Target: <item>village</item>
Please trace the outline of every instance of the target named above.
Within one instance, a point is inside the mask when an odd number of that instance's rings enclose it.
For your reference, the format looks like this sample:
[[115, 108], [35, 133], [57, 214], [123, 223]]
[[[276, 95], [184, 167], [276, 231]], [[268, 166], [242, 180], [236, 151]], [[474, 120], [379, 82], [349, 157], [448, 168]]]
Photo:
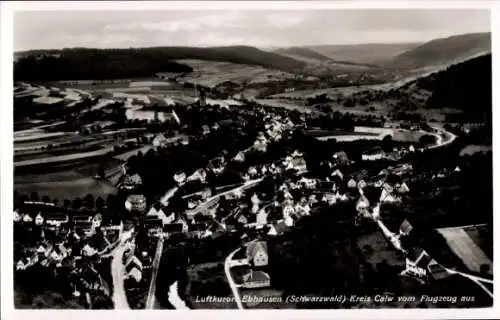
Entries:
[[[167, 170], [171, 175], [168, 189], [162, 192], [152, 178], [144, 179], [146, 175], [154, 174], [154, 169], [146, 163], [155, 163], [154, 155], [133, 156], [120, 166], [123, 173], [117, 184], [119, 191], [114, 203], [101, 205], [99, 210], [83, 210], [70, 212], [48, 202], [24, 201], [14, 211], [16, 278], [31, 270], [48, 273], [57, 279], [68, 276], [61, 289], [90, 308], [159, 308], [157, 287], [166, 285], [155, 280], [163, 272], [159, 266], [162, 252], [177, 243], [193, 241], [203, 247], [203, 243], [230, 233], [240, 240], [224, 260], [224, 276], [239, 309], [246, 308], [240, 298], [242, 290], [265, 290], [272, 287], [272, 278], [266, 270], [269, 258], [268, 239], [277, 239], [291, 230], [306, 217], [311, 218], [320, 210], [335, 211], [338, 206], [352, 206], [356, 214], [338, 217], [339, 223], [362, 225], [369, 221], [375, 224], [392, 249], [401, 254], [401, 277], [410, 277], [424, 283], [431, 280], [435, 282], [458, 273], [482, 286], [485, 293], [492, 297], [487, 270], [473, 270], [474, 274], [454, 270], [452, 266], [443, 266], [422, 248], [408, 246], [403, 242], [413, 231], [412, 221], [400, 218], [399, 227], [391, 230], [384, 222], [384, 208], [403, 204], [411, 195], [412, 186], [420, 179], [413, 166], [421, 155], [452, 145], [457, 136], [439, 127], [424, 132], [418, 122], [413, 129], [418, 137], [432, 137], [428, 139], [395, 141], [384, 123], [378, 128], [358, 128], [359, 140], [324, 140], [308, 135], [316, 116], [252, 103], [240, 108], [207, 105], [203, 93], [190, 111], [205, 114], [205, 122], [196, 131], [185, 125], [184, 133], [172, 139], [162, 134], [142, 133], [148, 136], [154, 148], [180, 153], [212, 148], [213, 157], [197, 156], [197, 161], [179, 162]], [[431, 172], [430, 180], [437, 181], [461, 174], [460, 159], [456, 158], [445, 166]], [[231, 135], [238, 138], [238, 129], [250, 126], [251, 130], [241, 143], [224, 142], [227, 146], [211, 144], [218, 137]], [[167, 285], [176, 289], [168, 292], [170, 304], [186, 308], [185, 300], [178, 297], [180, 290], [176, 280]], [[177, 108], [172, 121], [181, 124], [191, 117]], [[249, 140], [250, 132], [254, 132], [254, 141]]]

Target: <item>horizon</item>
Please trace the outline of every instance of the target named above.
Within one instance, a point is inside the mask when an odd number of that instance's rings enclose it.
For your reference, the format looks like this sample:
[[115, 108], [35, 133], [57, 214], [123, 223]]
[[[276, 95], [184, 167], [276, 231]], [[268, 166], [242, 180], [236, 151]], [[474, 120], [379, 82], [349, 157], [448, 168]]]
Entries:
[[151, 46], [135, 47], [111, 47], [107, 48], [87, 47], [75, 47], [53, 48], [47, 48], [33, 49], [14, 51], [14, 53], [20, 53], [34, 51], [52, 51], [73, 50], [77, 49], [96, 50], [118, 50], [137, 49], [160, 48], [174, 48], [178, 47], [199, 48], [216, 48], [239, 47], [253, 47], [265, 51], [269, 50], [286, 49], [297, 47], [305, 48], [327, 46], [345, 47], [352, 46], [375, 45], [387, 45], [410, 44], [423, 44], [430, 41], [452, 37], [474, 34], [491, 34], [490, 30], [483, 32], [477, 32], [454, 34], [449, 36], [438, 38], [434, 38], [424, 42], [420, 41], [392, 42], [373, 42], [338, 44], [328, 44], [310, 45], [306, 44], [302, 45], [265, 47], [258, 47], [250, 45], [240, 44], [236, 45], [212, 46], [200, 46], [178, 45]]
[[431, 9], [362, 9], [356, 10], [221, 10], [118, 11], [26, 11], [16, 12], [14, 16], [14, 53], [36, 50], [57, 50], [75, 48], [100, 49], [119, 49], [165, 47], [217, 47], [248, 46], [266, 50], [272, 50], [280, 48], [322, 46], [345, 46], [374, 44], [424, 43], [435, 39], [470, 33], [490, 33], [490, 10], [467, 9], [455, 10]]

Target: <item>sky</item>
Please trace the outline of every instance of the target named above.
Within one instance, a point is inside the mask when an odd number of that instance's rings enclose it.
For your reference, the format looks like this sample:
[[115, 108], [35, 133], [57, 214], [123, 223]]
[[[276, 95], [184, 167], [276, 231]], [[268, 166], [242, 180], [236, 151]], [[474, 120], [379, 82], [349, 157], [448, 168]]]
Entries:
[[486, 10], [462, 9], [411, 9], [369, 9], [359, 10], [240, 10], [195, 11], [191, 10], [147, 11], [26, 11], [16, 12], [14, 16], [14, 51], [37, 49], [57, 49], [69, 47], [118, 48], [164, 46], [214, 46], [247, 45], [265, 48], [285, 47], [307, 45], [327, 45], [373, 43], [421, 42], [457, 34], [490, 31], [490, 12]]

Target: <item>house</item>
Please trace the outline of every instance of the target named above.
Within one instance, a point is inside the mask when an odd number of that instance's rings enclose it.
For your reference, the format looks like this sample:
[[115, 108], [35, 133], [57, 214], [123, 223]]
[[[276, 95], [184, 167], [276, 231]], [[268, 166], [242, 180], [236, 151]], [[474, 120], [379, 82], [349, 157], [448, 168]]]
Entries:
[[357, 186], [357, 185], [356, 181], [352, 178], [348, 181], [347, 186], [349, 188], [356, 188]]
[[186, 180], [186, 174], [184, 172], [180, 171], [179, 171], [175, 173], [173, 177], [174, 181], [179, 185], [183, 184]]
[[23, 258], [19, 260], [16, 264], [16, 270], [26, 270], [28, 262], [25, 258]]
[[211, 131], [210, 132], [210, 127], [207, 125], [203, 125], [202, 128], [202, 134], [204, 135], [208, 135]]
[[280, 220], [275, 224], [271, 225], [271, 226], [267, 234], [271, 236], [275, 236], [280, 235], [287, 231], [288, 230], [288, 226], [286, 224], [284, 220]]
[[401, 224], [399, 230], [400, 235], [409, 235], [413, 228], [413, 226], [405, 219]]
[[138, 186], [142, 185], [142, 179], [139, 174], [134, 174], [132, 175], [128, 175], [124, 178], [123, 183], [122, 185], [124, 189], [130, 190]]
[[293, 213], [289, 215], [290, 216], [285, 217], [285, 223], [288, 227], [292, 227], [299, 221], [300, 217], [300, 215], [296, 212]]
[[94, 256], [96, 253], [97, 255], [97, 250], [88, 244], [85, 244], [81, 250], [83, 256], [89, 256], [87, 257]]
[[248, 263], [256, 267], [267, 266], [268, 262], [267, 243], [263, 241], [256, 241], [250, 242], [247, 246], [246, 251], [246, 255]]
[[136, 194], [134, 195], [129, 195], [126, 200], [125, 203], [125, 208], [129, 211], [137, 211], [142, 213], [146, 211], [147, 205], [146, 199], [144, 195], [140, 194]]
[[302, 184], [307, 188], [309, 189], [313, 189], [316, 188], [317, 183], [315, 179], [310, 179], [303, 177], [298, 181], [298, 182]]
[[310, 214], [311, 208], [307, 202], [303, 202], [301, 205], [300, 203], [295, 206], [295, 212], [300, 215], [305, 216], [311, 215]]
[[243, 277], [243, 283], [241, 286], [248, 289], [265, 288], [270, 286], [270, 278], [268, 274], [262, 271], [256, 271], [250, 270], [250, 272]]
[[207, 168], [211, 170], [214, 174], [218, 175], [222, 173], [224, 171], [225, 167], [225, 161], [223, 157], [218, 157], [216, 158], [211, 160]]
[[14, 222], [20, 222], [22, 220], [23, 216], [24, 215], [20, 214], [17, 210], [14, 210], [13, 214], [13, 218]]
[[258, 172], [255, 166], [251, 166], [248, 170], [248, 174], [252, 177], [255, 177], [258, 173]]
[[251, 203], [254, 205], [258, 205], [262, 202], [261, 201], [257, 195], [258, 194], [254, 193], [251, 198]]
[[332, 205], [336, 203], [337, 199], [335, 195], [336, 194], [330, 193], [325, 193], [323, 196], [322, 201], [327, 203], [328, 205]]
[[406, 259], [406, 267], [401, 274], [405, 276], [410, 276], [418, 279], [424, 281], [430, 278], [434, 280], [439, 280], [447, 277], [450, 275], [444, 267], [438, 263], [428, 255], [426, 251], [419, 248], [416, 248], [410, 252]]
[[382, 190], [380, 198], [380, 202], [385, 203], [394, 203], [399, 201], [399, 199], [393, 196], [386, 188], [382, 189]]
[[39, 226], [43, 224], [44, 223], [44, 219], [42, 215], [41, 216], [41, 212], [40, 214], [39, 212], [35, 218], [35, 224]]
[[356, 204], [356, 210], [359, 212], [363, 212], [369, 209], [370, 204], [366, 196], [362, 195], [358, 200]]
[[97, 228], [101, 226], [102, 222], [102, 215], [99, 213], [97, 213], [97, 214], [93, 216], [92, 221], [94, 227]]
[[404, 181], [399, 188], [398, 191], [400, 193], [408, 193], [410, 190], [406, 183]]
[[196, 223], [189, 225], [189, 233], [193, 236], [199, 238], [201, 238], [206, 230], [207, 230], [207, 224], [205, 223]]
[[256, 218], [256, 222], [259, 227], [260, 226], [266, 225], [268, 223], [267, 218], [268, 218], [268, 214], [264, 207], [262, 210], [261, 208], [257, 214]]
[[332, 157], [334, 158], [336, 163], [340, 164], [344, 164], [349, 163], [349, 159], [346, 153], [347, 152], [341, 151], [334, 153]]
[[337, 169], [331, 173], [332, 178], [334, 176], [338, 176], [342, 181], [344, 176], [342, 173], [339, 169]]
[[365, 161], [373, 161], [382, 159], [384, 157], [384, 153], [381, 148], [375, 148], [371, 150], [363, 153], [362, 156], [362, 160]]
[[460, 172], [461, 170], [459, 166], [458, 166], [453, 170], [456, 172]]
[[206, 171], [202, 168], [201, 168], [197, 170], [191, 175], [187, 178], [187, 181], [191, 181], [198, 180], [203, 183], [206, 181]]
[[363, 180], [362, 179], [357, 183], [357, 187], [360, 189], [364, 189], [367, 185], [367, 183]]
[[140, 282], [142, 279], [142, 271], [135, 267], [128, 267], [130, 268], [126, 268], [127, 276], [127, 278], [135, 280], [136, 282]]
[[158, 147], [160, 146], [164, 146], [168, 141], [163, 134], [158, 134], [153, 140], [152, 142], [153, 146]]
[[239, 162], [244, 162], [245, 160], [245, 154], [241, 151], [239, 151], [233, 159], [234, 161]]
[[283, 216], [284, 218], [288, 217], [294, 213], [295, 213], [295, 209], [292, 205], [288, 204], [283, 207]]
[[239, 216], [238, 214], [237, 221], [238, 222], [242, 224], [245, 225], [248, 223], [248, 220], [246, 216], [242, 214], [240, 214]]
[[293, 158], [289, 164], [288, 163], [287, 169], [294, 169], [300, 172], [304, 172], [307, 171], [307, 166], [306, 161], [301, 157], [297, 157], [299, 158]]
[[410, 151], [408, 152], [415, 152], [415, 149], [413, 145], [410, 145], [408, 150]]
[[67, 214], [63, 213], [58, 213], [50, 212], [45, 215], [45, 223], [50, 226], [59, 227], [63, 224], [65, 224], [69, 222], [69, 218]]

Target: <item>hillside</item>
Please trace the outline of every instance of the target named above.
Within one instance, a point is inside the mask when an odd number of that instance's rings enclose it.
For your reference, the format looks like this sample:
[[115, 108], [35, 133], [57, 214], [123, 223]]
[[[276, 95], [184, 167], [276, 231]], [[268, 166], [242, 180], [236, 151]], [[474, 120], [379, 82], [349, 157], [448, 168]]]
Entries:
[[[240, 64], [261, 66], [265, 68], [281, 70], [291, 72], [302, 69], [306, 63], [273, 53], [262, 51], [254, 47], [242, 46], [234, 46], [230, 47], [213, 47], [207, 48], [185, 47], [163, 47], [132, 49], [87, 49], [83, 48], [65, 49], [58, 51], [51, 50], [43, 51], [37, 50], [36, 55], [59, 53], [60, 57], [49, 56], [38, 58], [33, 57], [21, 58], [16, 61], [14, 67], [14, 76], [16, 80], [31, 80], [102, 79], [151, 76], [158, 72], [192, 72], [191, 67], [171, 61], [175, 59], [196, 59], [212, 61], [220, 61]], [[17, 56], [27, 56], [29, 52], [16, 53]]]
[[481, 122], [485, 121], [491, 124], [492, 106], [492, 74], [491, 53], [450, 66], [442, 70], [406, 83], [402, 85], [385, 90], [373, 87], [359, 90], [341, 98], [339, 102], [347, 106], [359, 106], [365, 108], [374, 107], [379, 109], [382, 105], [384, 110], [398, 112], [414, 112], [428, 116], [445, 116], [448, 121], [471, 122]]
[[392, 60], [388, 66], [408, 68], [416, 68], [442, 64], [449, 64], [470, 58], [482, 54], [491, 52], [491, 33], [475, 33], [473, 34], [467, 34], [437, 39], [430, 41], [396, 56]]
[[445, 70], [417, 80], [416, 83], [417, 88], [431, 92], [431, 94], [426, 103], [426, 108], [451, 108], [461, 110], [471, 117], [471, 121], [478, 119], [482, 120], [484, 115], [491, 116], [492, 108], [492, 58], [490, 53], [449, 67]]
[[332, 45], [310, 46], [304, 47], [310, 50], [316, 52], [333, 60], [338, 61], [349, 61], [354, 63], [373, 64], [377, 64], [381, 62], [386, 61], [402, 53], [412, 49], [420, 45], [419, 43], [396, 43], [392, 44], [369, 44], [347, 45]]
[[290, 56], [296, 57], [296, 59], [301, 59], [305, 58], [308, 60], [327, 61], [331, 61], [332, 59], [319, 53], [304, 47], [292, 47], [288, 48], [281, 48], [274, 51], [276, 53], [281, 55]]

